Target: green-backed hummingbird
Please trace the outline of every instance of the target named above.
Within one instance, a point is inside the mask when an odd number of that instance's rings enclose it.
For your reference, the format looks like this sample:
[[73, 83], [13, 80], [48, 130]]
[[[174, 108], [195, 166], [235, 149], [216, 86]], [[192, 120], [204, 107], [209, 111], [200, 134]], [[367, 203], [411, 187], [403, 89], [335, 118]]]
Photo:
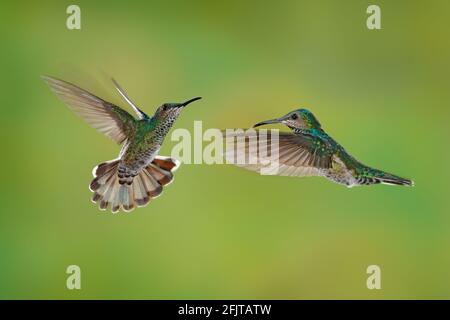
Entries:
[[129, 98], [125, 92], [113, 78], [112, 80], [119, 93], [132, 108], [136, 114], [137, 118], [118, 106], [104, 100], [93, 94], [70, 83], [48, 76], [42, 76], [54, 93], [71, 109], [85, 120], [92, 126], [118, 143], [123, 145], [118, 158], [104, 162], [95, 167], [92, 172], [94, 177], [89, 187], [93, 194], [92, 201], [99, 204], [100, 210], [106, 210], [109, 205], [114, 214], [121, 209], [127, 212], [137, 207], [145, 206], [151, 199], [160, 195], [164, 186], [173, 181], [173, 171], [177, 169], [179, 165], [178, 160], [158, 155], [160, 149], [165, 137], [182, 110], [189, 104], [201, 98], [197, 97], [182, 103], [166, 103], [158, 107], [154, 115], [150, 117], [137, 107]]
[[[236, 154], [233, 152], [226, 154], [231, 162], [252, 171], [259, 171], [270, 164], [264, 161], [274, 152], [273, 148], [277, 148], [277, 166], [274, 174], [286, 176], [323, 176], [332, 181], [349, 187], [382, 183], [384, 184], [414, 186], [413, 181], [376, 169], [366, 166], [347, 153], [345, 149], [324, 131], [316, 117], [308, 109], [299, 109], [290, 112], [282, 117], [257, 123], [253, 127], [258, 127], [264, 125], [281, 123], [290, 128], [293, 132], [278, 132], [277, 139], [268, 137], [264, 141], [256, 134], [258, 141], [253, 149], [250, 145], [251, 141], [245, 132], [231, 133], [226, 137], [236, 137], [240, 136], [244, 138], [242, 146], [238, 146], [237, 152], [248, 153], [259, 161], [251, 162], [236, 163]], [[267, 145], [263, 147], [271, 152], [265, 153], [261, 151], [261, 145]], [[230, 153], [233, 157], [231, 160]]]

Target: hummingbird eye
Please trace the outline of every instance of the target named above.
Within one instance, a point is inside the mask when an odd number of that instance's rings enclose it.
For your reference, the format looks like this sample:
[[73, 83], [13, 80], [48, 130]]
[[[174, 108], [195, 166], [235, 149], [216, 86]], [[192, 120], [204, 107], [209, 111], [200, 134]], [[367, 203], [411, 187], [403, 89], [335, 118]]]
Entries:
[[168, 111], [166, 110], [170, 107], [166, 104], [165, 103], [162, 107], [163, 112], [164, 111]]
[[296, 120], [298, 117], [299, 116], [295, 113], [291, 115], [291, 119], [294, 120]]

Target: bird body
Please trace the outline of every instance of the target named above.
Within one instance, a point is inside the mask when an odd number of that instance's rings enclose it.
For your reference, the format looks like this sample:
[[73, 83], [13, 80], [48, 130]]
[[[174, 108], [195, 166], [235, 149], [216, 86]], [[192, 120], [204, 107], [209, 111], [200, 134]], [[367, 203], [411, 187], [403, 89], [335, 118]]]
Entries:
[[[299, 109], [291, 112], [282, 117], [257, 123], [254, 127], [270, 124], [282, 123], [290, 128], [292, 132], [280, 132], [277, 140], [269, 138], [265, 142], [269, 147], [268, 149], [278, 148], [278, 160], [279, 164], [273, 172], [277, 175], [296, 176], [323, 176], [334, 182], [350, 187], [362, 185], [367, 185], [380, 183], [398, 185], [413, 185], [412, 181], [383, 171], [366, 166], [349, 154], [345, 149], [323, 130], [320, 123], [308, 109]], [[257, 158], [259, 165], [245, 163], [237, 165], [253, 171], [258, 171], [267, 166], [267, 162], [261, 161], [264, 157], [259, 150], [260, 142], [257, 149], [252, 151], [249, 138], [245, 144], [238, 148], [237, 152], [243, 152]], [[225, 155], [236, 164], [234, 151]], [[232, 133], [228, 136], [246, 135], [241, 133], [236, 134]], [[233, 144], [234, 140], [228, 140]]]
[[157, 122], [155, 118], [148, 118], [136, 121], [134, 129], [129, 135], [127, 143], [124, 144], [120, 155], [122, 168], [134, 173], [140, 171], [150, 163], [158, 153], [162, 145], [166, 133], [161, 133], [157, 131]]
[[100, 210], [106, 210], [110, 204], [113, 214], [119, 210], [130, 211], [137, 206], [145, 206], [151, 199], [161, 195], [162, 187], [173, 181], [173, 172], [179, 167], [179, 162], [175, 159], [158, 155], [164, 139], [183, 108], [192, 102], [201, 98], [195, 98], [182, 103], [167, 103], [160, 106], [151, 118], [134, 105], [119, 85], [113, 80], [117, 90], [130, 105], [137, 115], [138, 120], [126, 111], [70, 83], [47, 76], [42, 76], [53, 92], [74, 111], [95, 128], [110, 137], [118, 143], [123, 145], [118, 158], [100, 164], [92, 170], [94, 178], [90, 184], [90, 190], [94, 193], [92, 200], [99, 203]]

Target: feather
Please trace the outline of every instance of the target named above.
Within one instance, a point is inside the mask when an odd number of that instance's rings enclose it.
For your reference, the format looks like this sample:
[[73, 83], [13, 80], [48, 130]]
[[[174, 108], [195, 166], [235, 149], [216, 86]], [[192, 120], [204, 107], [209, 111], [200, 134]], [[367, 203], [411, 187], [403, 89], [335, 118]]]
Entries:
[[126, 139], [133, 131], [135, 127], [135, 119], [127, 112], [119, 107], [112, 104], [68, 82], [47, 76], [42, 76], [42, 78], [49, 86], [52, 91], [72, 110], [85, 120], [93, 127], [118, 143], [123, 143]]
[[[319, 152], [318, 149], [322, 145], [315, 144], [311, 137], [282, 132], [278, 132], [278, 140], [272, 138], [269, 131], [266, 136], [256, 129], [256, 137], [255, 131], [245, 132], [225, 132], [224, 135], [226, 139], [226, 150], [224, 155], [228, 163], [231, 163], [249, 170], [261, 172], [261, 169], [266, 169], [265, 174], [272, 174], [288, 176], [317, 176], [322, 175], [322, 169], [328, 169], [331, 165], [331, 155], [325, 152]], [[246, 159], [245, 163], [238, 163], [237, 159]], [[271, 166], [271, 170], [266, 170]], [[275, 156], [278, 151], [278, 157]], [[266, 148], [266, 152], [262, 151]]]
[[[90, 185], [90, 190], [94, 193], [92, 197], [92, 201], [99, 204], [100, 210], [105, 210], [110, 206], [112, 212], [115, 213], [122, 209], [123, 211], [128, 212], [132, 210], [137, 206], [141, 207], [146, 205], [151, 199], [159, 196], [163, 190], [163, 186], [173, 181], [173, 176], [172, 171], [178, 167], [179, 161], [165, 157], [158, 157], [156, 162], [151, 164], [142, 170], [134, 177], [129, 177], [129, 182], [120, 184], [119, 175], [119, 169], [120, 159], [111, 160], [98, 165], [93, 171], [94, 178]], [[160, 168], [157, 164], [160, 164], [168, 170]]]

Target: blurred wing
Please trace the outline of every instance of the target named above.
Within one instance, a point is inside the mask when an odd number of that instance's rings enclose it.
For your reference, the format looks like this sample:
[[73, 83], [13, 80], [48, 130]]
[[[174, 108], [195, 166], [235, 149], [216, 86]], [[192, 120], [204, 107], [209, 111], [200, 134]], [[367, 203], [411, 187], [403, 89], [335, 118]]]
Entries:
[[280, 132], [278, 136], [278, 142], [271, 136], [269, 130], [267, 135], [258, 133], [261, 131], [256, 131], [256, 135], [250, 135], [247, 133], [225, 133], [226, 141], [226, 148], [225, 157], [228, 163], [253, 171], [261, 172], [261, 169], [266, 168], [265, 174], [271, 174], [285, 176], [317, 176], [322, 175], [322, 169], [327, 169], [331, 167], [331, 154], [328, 153], [323, 142], [317, 140], [313, 137], [305, 135], [297, 135], [284, 132]]
[[135, 119], [126, 111], [74, 85], [64, 81], [47, 76], [42, 76], [43, 80], [46, 81], [52, 91], [71, 109], [84, 119], [94, 128], [111, 138], [119, 144], [125, 140], [134, 127]]

